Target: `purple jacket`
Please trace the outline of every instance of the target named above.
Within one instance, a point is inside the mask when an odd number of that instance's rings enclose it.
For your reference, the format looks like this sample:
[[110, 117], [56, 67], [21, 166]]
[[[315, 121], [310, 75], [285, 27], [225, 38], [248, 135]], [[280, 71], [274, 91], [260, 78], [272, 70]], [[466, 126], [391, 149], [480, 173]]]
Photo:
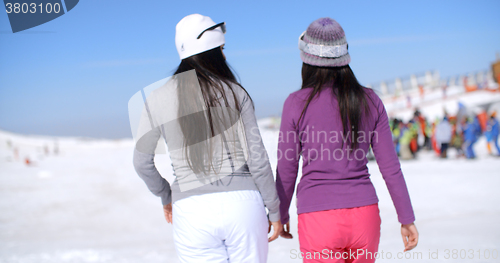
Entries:
[[289, 208], [294, 191], [297, 177], [300, 155], [303, 159], [302, 176], [297, 188], [297, 206], [299, 214], [304, 213], [334, 209], [358, 207], [378, 203], [378, 199], [373, 185], [369, 177], [367, 154], [371, 145], [382, 175], [385, 181], [397, 212], [399, 222], [403, 224], [413, 223], [415, 219], [409, 195], [392, 139], [387, 113], [381, 100], [371, 89], [365, 88], [371, 113], [362, 117], [362, 124], [358, 133], [358, 147], [355, 151], [350, 150], [348, 136], [344, 138], [337, 100], [333, 94], [331, 88], [325, 88], [312, 100], [298, 125], [297, 122], [312, 88], [300, 90], [289, 95], [284, 104], [279, 137], [277, 174], [276, 185], [280, 202], [281, 221], [285, 225], [289, 220]]

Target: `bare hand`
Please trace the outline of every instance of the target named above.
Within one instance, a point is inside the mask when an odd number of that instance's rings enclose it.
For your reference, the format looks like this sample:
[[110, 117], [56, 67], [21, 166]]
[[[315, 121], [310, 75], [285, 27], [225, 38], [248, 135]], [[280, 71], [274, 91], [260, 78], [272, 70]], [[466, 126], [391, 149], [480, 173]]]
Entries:
[[168, 223], [172, 224], [173, 220], [172, 219], [172, 203], [168, 204], [163, 206], [163, 210], [165, 218]]
[[292, 239], [293, 237], [290, 233], [290, 224], [289, 222], [285, 224], [283, 230], [280, 235], [282, 237], [288, 239]]
[[280, 234], [283, 230], [283, 225], [282, 225], [280, 220], [273, 222], [269, 221], [269, 225], [268, 232], [269, 234], [271, 230], [271, 225], [274, 230], [273, 234], [272, 236], [268, 238], [268, 242], [271, 242], [278, 238]]
[[418, 239], [419, 235], [416, 227], [413, 222], [410, 224], [406, 224], [401, 226], [401, 232], [405, 248], [404, 252], [411, 250], [416, 247], [418, 243]]

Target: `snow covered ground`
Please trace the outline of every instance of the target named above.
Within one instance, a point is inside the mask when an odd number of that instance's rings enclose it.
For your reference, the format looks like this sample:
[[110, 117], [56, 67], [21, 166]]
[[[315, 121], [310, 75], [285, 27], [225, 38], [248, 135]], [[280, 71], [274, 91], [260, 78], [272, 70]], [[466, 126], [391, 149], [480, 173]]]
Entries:
[[[19, 263], [100, 262], [178, 262], [172, 239], [172, 226], [164, 221], [160, 199], [151, 194], [135, 172], [132, 165], [133, 140], [93, 140], [77, 138], [57, 138], [19, 135], [0, 131], [0, 262]], [[417, 160], [403, 161], [402, 166], [411, 196], [416, 216], [416, 224], [420, 233], [420, 243], [414, 251], [398, 256], [415, 258], [409, 262], [500, 262], [500, 190], [500, 159], [487, 155], [484, 138], [475, 145], [479, 158], [475, 160], [456, 159], [453, 151], [449, 160], [438, 160], [433, 153], [421, 153]], [[386, 187], [375, 162], [369, 162], [369, 168], [378, 194], [382, 220], [382, 232], [379, 250], [384, 258], [376, 262], [392, 262], [403, 249], [397, 217]], [[293, 240], [278, 239], [270, 244], [269, 262], [303, 262], [295, 257], [299, 248], [297, 234], [297, 219], [296, 210], [292, 204], [291, 217]], [[276, 162], [277, 131], [263, 129], [262, 134], [274, 169]], [[170, 164], [167, 156], [163, 155], [156, 160], [161, 172], [168, 180], [172, 180]], [[57, 156], [53, 152], [56, 139], [59, 150]], [[18, 153], [17, 161], [12, 150], [16, 146]], [[27, 156], [32, 162], [27, 166], [24, 160]], [[432, 259], [430, 253], [439, 259]], [[45, 155], [45, 147], [50, 151]]]

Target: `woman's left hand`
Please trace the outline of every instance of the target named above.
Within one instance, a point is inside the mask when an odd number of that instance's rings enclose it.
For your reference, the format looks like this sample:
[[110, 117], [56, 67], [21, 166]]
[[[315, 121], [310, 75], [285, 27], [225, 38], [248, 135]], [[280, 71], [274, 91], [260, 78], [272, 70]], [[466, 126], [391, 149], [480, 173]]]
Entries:
[[163, 208], [165, 219], [166, 219], [168, 223], [172, 224], [173, 220], [172, 222], [172, 203], [166, 205], [164, 205]]
[[412, 224], [403, 224], [401, 227], [401, 233], [405, 247], [404, 252], [411, 250], [416, 247], [418, 243], [419, 235], [416, 227], [414, 223], [410, 223]]

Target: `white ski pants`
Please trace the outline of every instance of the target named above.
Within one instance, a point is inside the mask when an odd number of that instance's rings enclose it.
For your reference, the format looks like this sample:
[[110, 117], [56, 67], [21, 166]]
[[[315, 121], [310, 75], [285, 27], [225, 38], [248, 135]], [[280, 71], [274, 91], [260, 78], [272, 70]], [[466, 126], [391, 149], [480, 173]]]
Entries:
[[175, 247], [181, 262], [196, 263], [218, 263], [222, 262], [247, 263], [263, 263], [267, 261], [268, 247], [268, 221], [262, 197], [258, 191], [252, 190], [241, 190], [228, 192], [212, 193], [193, 196], [176, 201], [173, 205], [173, 231]]

